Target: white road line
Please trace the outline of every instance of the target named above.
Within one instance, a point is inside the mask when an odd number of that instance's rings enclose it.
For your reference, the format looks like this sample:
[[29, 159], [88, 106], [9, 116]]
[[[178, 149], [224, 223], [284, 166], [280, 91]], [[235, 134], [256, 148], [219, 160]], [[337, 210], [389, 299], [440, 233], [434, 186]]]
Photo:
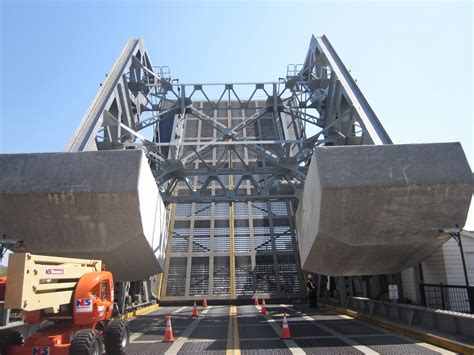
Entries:
[[[144, 341], [137, 341], [136, 339], [137, 339], [145, 333], [143, 332], [134, 332], [130, 334], [130, 338], [129, 342], [132, 343], [140, 343]], [[180, 312], [186, 309], [187, 307], [188, 306], [184, 306], [172, 312], [171, 313], [171, 314], [175, 314]], [[159, 308], [157, 309], [152, 310], [149, 312], [143, 314], [147, 314], [154, 311], [160, 310], [161, 309]], [[165, 315], [165, 314], [162, 315], [160, 314], [155, 316], [157, 316], [157, 317]], [[145, 341], [146, 342], [156, 342], [154, 341]], [[164, 309], [162, 308], [161, 308], [162, 311]], [[153, 323], [149, 325], [153, 325]], [[132, 318], [135, 319], [136, 317]], [[148, 327], [147, 330], [149, 329]]]
[[[311, 317], [306, 314], [294, 309], [293, 309], [297, 314], [301, 315], [302, 318], [308, 321], [317, 326], [323, 330], [337, 337], [344, 342], [352, 346], [356, 349], [366, 354], [375, 355], [379, 354], [379, 353], [363, 345], [336, 331], [331, 328], [317, 322]], [[289, 309], [291, 307], [284, 306]]]
[[143, 333], [139, 332], [134, 332], [136, 333], [131, 333], [130, 335], [129, 342], [132, 343], [136, 342], [136, 339], [143, 335]]
[[[285, 344], [288, 348], [292, 354], [301, 355], [306, 354], [306, 352], [298, 346], [294, 340], [290, 339], [281, 339]], [[268, 323], [279, 337], [280, 337], [281, 330], [274, 319], [273, 319], [270, 315], [266, 314], [262, 316], [264, 316]], [[261, 311], [261, 306], [255, 306], [259, 311], [260, 313]]]
[[163, 343], [163, 341], [161, 340], [144, 340], [136, 341], [136, 340], [132, 343], [135, 344], [154, 344]]
[[[383, 328], [378, 327], [376, 328], [382, 332], [381, 334], [373, 334], [369, 335], [370, 337], [385, 336], [393, 336], [410, 342], [414, 344], [442, 354], [457, 354], [451, 351], [423, 342], [415, 342], [415, 339], [413, 339]], [[363, 322], [350, 316], [346, 315], [337, 315], [341, 318], [346, 319], [350, 319], [363, 324]], [[366, 335], [347, 335], [347, 337], [354, 338], [368, 336]], [[314, 320], [324, 320], [319, 316], [310, 317]], [[323, 319], [328, 320], [330, 319]]]
[[365, 354], [370, 354], [374, 355], [379, 354], [379, 353], [363, 345], [336, 331], [331, 328], [319, 323], [315, 322], [314, 319], [307, 315], [303, 313], [301, 313], [303, 319], [304, 319], [311, 322], [318, 327], [331, 334], [338, 337], [340, 339], [346, 343], [352, 346], [356, 349], [364, 353]]
[[187, 308], [187, 306], [182, 306], [184, 307], [181, 307], [178, 309], [172, 312], [172, 314], [174, 314], [179, 313]]
[[181, 336], [176, 339], [171, 346], [165, 353], [166, 354], [177, 354], [186, 341], [187, 342], [189, 337], [195, 329], [203, 317], [203, 316], [209, 312], [212, 307], [213, 306], [208, 306], [207, 308], [203, 310], [199, 316], [195, 319], [193, 321], [185, 330], [181, 335]]

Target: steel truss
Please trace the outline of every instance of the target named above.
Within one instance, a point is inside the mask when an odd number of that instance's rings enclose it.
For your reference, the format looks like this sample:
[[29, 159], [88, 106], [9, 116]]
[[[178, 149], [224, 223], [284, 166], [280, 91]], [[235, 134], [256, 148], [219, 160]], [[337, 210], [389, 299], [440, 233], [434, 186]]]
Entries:
[[[313, 37], [303, 65], [289, 65], [286, 77], [274, 82], [232, 83], [183, 83], [171, 78], [167, 67], [153, 67], [141, 39], [128, 42], [68, 144], [66, 151], [114, 149], [141, 149], [146, 154], [164, 201], [169, 204], [171, 217], [164, 275], [159, 292], [161, 300], [179, 300], [204, 294], [212, 299], [232, 299], [250, 297], [256, 292], [263, 292], [276, 297], [300, 297], [304, 295], [296, 234], [293, 217], [315, 147], [330, 145], [390, 144], [390, 139], [349, 73], [325, 36]], [[149, 286], [136, 284], [138, 292], [148, 294]], [[122, 301], [129, 292], [125, 283], [121, 287]]]
[[[390, 144], [391, 140], [344, 65], [325, 36], [312, 37], [303, 67], [298, 71], [288, 71], [286, 78], [270, 83], [224, 83], [220, 84], [182, 83], [161, 75], [152, 67], [142, 40], [131, 40], [127, 44], [69, 143], [67, 151], [102, 149], [141, 149], [146, 153], [165, 202], [170, 203], [276, 200], [297, 200], [302, 189], [314, 147], [325, 145]], [[192, 117], [203, 123], [209, 141], [197, 140], [183, 134]], [[222, 119], [227, 117], [227, 113], [240, 111], [245, 117], [228, 126]], [[252, 194], [239, 194], [240, 185], [249, 181]], [[263, 130], [259, 136], [249, 134], [257, 126], [262, 130], [272, 126], [267, 135]], [[211, 184], [217, 185], [221, 193], [212, 195], [207, 192]], [[176, 194], [177, 185], [186, 185], [189, 192]], [[145, 138], [146, 132], [152, 133], [153, 138]], [[227, 184], [231, 176], [234, 184]]]

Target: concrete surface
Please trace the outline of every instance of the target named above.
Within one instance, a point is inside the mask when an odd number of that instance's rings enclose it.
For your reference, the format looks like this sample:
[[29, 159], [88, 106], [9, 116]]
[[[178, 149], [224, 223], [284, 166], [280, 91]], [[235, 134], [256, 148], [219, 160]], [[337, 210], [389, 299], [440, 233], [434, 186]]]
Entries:
[[23, 240], [32, 253], [71, 257], [100, 259], [104, 261], [107, 269], [113, 272], [116, 281], [135, 281], [162, 272], [163, 268], [167, 228], [166, 212], [147, 161], [143, 153], [137, 150], [105, 151], [69, 153], [15, 154], [0, 155], [0, 234], [6, 234], [7, 238]]
[[457, 222], [461, 228], [465, 222], [472, 194], [472, 174], [460, 143], [440, 143], [436, 144], [413, 144], [403, 145], [320, 147], [315, 150], [296, 215], [296, 220], [302, 268], [308, 271], [335, 276], [391, 274], [415, 265], [423, 260], [447, 240], [436, 240], [439, 228], [453, 228]]

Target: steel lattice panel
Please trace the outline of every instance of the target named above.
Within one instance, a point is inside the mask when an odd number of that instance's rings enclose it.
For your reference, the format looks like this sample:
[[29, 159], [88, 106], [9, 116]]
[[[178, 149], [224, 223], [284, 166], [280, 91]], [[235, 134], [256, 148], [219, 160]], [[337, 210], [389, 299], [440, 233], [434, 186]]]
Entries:
[[213, 275], [213, 295], [230, 295], [230, 260], [229, 256], [214, 256]]
[[254, 292], [254, 286], [252, 269], [251, 256], [235, 256], [236, 273], [235, 271], [236, 277], [236, 291], [237, 295], [252, 295]]
[[255, 266], [257, 282], [259, 291], [268, 292], [276, 292], [277, 289], [273, 255], [271, 254], [265, 254], [261, 255], [257, 254], [256, 257], [256, 268]]
[[185, 283], [182, 281], [186, 279], [187, 258], [183, 257], [172, 257], [169, 262], [169, 267], [167, 285], [167, 294], [171, 296], [185, 296]]
[[[270, 202], [263, 201], [239, 202], [180, 203], [175, 205], [173, 232], [167, 257], [168, 263], [167, 281], [162, 297], [172, 299], [177, 296], [192, 297], [196, 295], [205, 295], [209, 298], [229, 298], [233, 294], [237, 297], [252, 297], [257, 291], [267, 293], [271, 296], [303, 295], [300, 272], [290, 202], [274, 200]], [[252, 173], [252, 169], [263, 169], [267, 163], [260, 160], [258, 153], [245, 146], [218, 146], [211, 150], [204, 150], [195, 164], [196, 169], [206, 170], [212, 167], [242, 169], [247, 164], [250, 174], [219, 175], [212, 178], [206, 175], [198, 175], [189, 180], [202, 194], [210, 196], [221, 196], [230, 185], [234, 188], [238, 196], [257, 194], [256, 187], [261, 188], [269, 184], [272, 175]], [[202, 107], [204, 113], [223, 126], [230, 128], [242, 122], [242, 117], [254, 114], [263, 107], [263, 103], [249, 102], [249, 108], [243, 109], [233, 102], [230, 109], [221, 101], [217, 110], [212, 110], [205, 102]], [[277, 139], [279, 134], [273, 113], [266, 113], [263, 118], [247, 126], [243, 132], [258, 139]], [[195, 120], [194, 116], [186, 123], [184, 135], [185, 139], [196, 144], [193, 148], [197, 149], [210, 140], [213, 131], [207, 123], [201, 120]], [[178, 194], [185, 196], [190, 194], [188, 183], [181, 179], [178, 184]], [[170, 278], [177, 280], [177, 274], [182, 276], [181, 282], [185, 283], [185, 290], [179, 289], [170, 282]], [[173, 260], [179, 257], [188, 262], [179, 264]], [[233, 274], [231, 268], [231, 257], [235, 261]], [[234, 278], [235, 290], [231, 290], [232, 278]]]
[[290, 294], [298, 292], [301, 288], [300, 278], [298, 276], [298, 270], [294, 254], [277, 254], [278, 272], [279, 270], [281, 292]]
[[207, 295], [209, 292], [209, 257], [193, 257], [192, 260], [191, 266], [190, 283], [189, 292], [191, 296], [196, 295]]

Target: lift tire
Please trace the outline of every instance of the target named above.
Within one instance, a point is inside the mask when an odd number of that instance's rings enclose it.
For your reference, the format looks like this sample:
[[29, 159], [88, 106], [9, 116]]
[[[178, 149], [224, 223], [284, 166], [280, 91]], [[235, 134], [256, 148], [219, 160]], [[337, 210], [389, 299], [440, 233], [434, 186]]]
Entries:
[[124, 320], [111, 320], [108, 325], [105, 334], [105, 348], [107, 355], [121, 355], [125, 354], [125, 347], [129, 344], [130, 334], [128, 324], [128, 322]]
[[99, 332], [93, 329], [82, 329], [75, 333], [72, 341], [70, 346], [69, 355], [102, 355], [102, 340]]
[[23, 343], [23, 339], [22, 335], [18, 332], [10, 329], [6, 329], [1, 331], [0, 332], [0, 354], [6, 354], [6, 350], [8, 346], [17, 345], [22, 345]]

